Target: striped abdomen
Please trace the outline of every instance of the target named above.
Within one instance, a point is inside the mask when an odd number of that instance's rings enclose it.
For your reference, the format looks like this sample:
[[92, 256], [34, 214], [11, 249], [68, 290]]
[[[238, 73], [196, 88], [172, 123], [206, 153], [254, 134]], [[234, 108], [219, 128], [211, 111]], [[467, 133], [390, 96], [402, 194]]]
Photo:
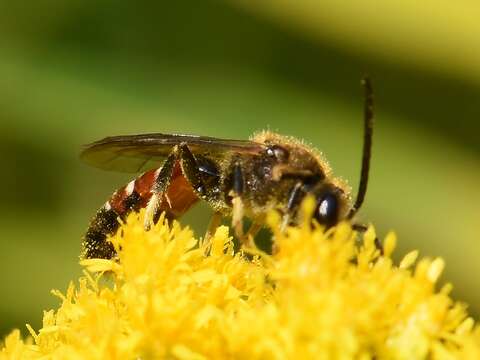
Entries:
[[[112, 196], [96, 214], [92, 220], [86, 233], [84, 239], [82, 253], [82, 258], [100, 258], [109, 259], [115, 257], [116, 253], [111, 243], [107, 240], [107, 236], [115, 234], [120, 224], [118, 219], [124, 220], [131, 211], [138, 211], [142, 208], [146, 207], [152, 195], [152, 190], [159, 174], [159, 169], [148, 171], [115, 192]], [[198, 199], [190, 184], [183, 175], [178, 162], [177, 162], [174, 169], [167, 192], [167, 195], [163, 197], [160, 207], [160, 213], [164, 211], [168, 219], [174, 219], [186, 212]]]

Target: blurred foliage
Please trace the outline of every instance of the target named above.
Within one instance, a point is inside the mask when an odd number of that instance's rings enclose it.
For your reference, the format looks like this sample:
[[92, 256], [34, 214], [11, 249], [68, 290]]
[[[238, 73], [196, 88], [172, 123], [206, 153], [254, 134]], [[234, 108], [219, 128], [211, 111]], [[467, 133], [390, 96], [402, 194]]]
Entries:
[[[102, 172], [82, 165], [77, 157], [81, 144], [109, 135], [148, 132], [182, 132], [243, 139], [258, 129], [268, 128], [303, 138], [326, 153], [337, 175], [347, 178], [355, 189], [358, 179], [362, 133], [362, 93], [359, 80], [367, 72], [373, 77], [377, 103], [373, 161], [370, 186], [361, 220], [374, 222], [382, 235], [390, 227], [397, 231], [403, 251], [417, 247], [424, 255], [445, 257], [448, 266], [444, 277], [455, 284], [454, 296], [471, 304], [471, 312], [480, 314], [478, 286], [480, 239], [478, 230], [480, 195], [479, 185], [480, 171], [480, 59], [478, 42], [480, 25], [470, 19], [478, 17], [480, 5], [469, 0], [449, 5], [444, 1], [433, 4], [393, 1], [380, 5], [367, 0], [350, 3], [301, 1], [226, 2], [182, 0], [168, 3], [148, 1], [0, 1], [0, 160], [2, 164], [0, 222], [0, 271], [4, 276], [0, 306], [0, 333], [29, 322], [38, 327], [42, 310], [58, 301], [47, 293], [50, 288], [65, 290], [68, 280], [79, 274], [78, 257], [80, 239], [92, 215], [114, 189], [130, 179], [128, 175]], [[183, 220], [201, 234], [208, 222], [209, 210], [204, 204], [192, 210]]]
[[380, 2], [375, 0], [347, 1], [329, 0], [318, 1], [314, 0], [265, 0], [260, 2], [249, 0], [230, 0], [249, 10], [265, 15], [283, 25], [296, 29], [305, 35], [331, 44], [337, 47], [367, 55], [381, 56], [382, 61], [400, 65], [409, 65], [421, 71], [434, 72], [477, 84], [480, 82], [480, 47], [476, 46], [480, 32], [480, 4], [473, 0], [462, 0], [454, 2], [446, 0], [428, 1], [419, 2], [415, 0], [391, 1]]

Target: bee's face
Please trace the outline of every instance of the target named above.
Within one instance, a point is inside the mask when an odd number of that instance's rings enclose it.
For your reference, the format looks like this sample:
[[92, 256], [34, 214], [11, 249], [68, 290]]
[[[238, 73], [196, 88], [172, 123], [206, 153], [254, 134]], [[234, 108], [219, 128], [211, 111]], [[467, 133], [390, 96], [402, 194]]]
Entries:
[[[254, 139], [266, 145], [265, 158], [272, 159], [269, 163], [271, 178], [265, 177], [259, 178], [260, 183], [273, 180], [264, 190], [270, 192], [270, 197], [276, 198], [278, 204], [282, 204], [283, 210], [289, 222], [293, 224], [299, 221], [298, 212], [301, 201], [305, 196], [313, 195], [316, 200], [316, 206], [314, 216], [315, 220], [328, 228], [335, 225], [341, 220], [346, 218], [348, 213], [351, 208], [350, 191], [349, 187], [339, 179], [334, 177], [327, 162], [320, 153], [301, 142], [291, 138], [268, 132], [263, 132]], [[257, 190], [256, 197], [260, 194]], [[262, 161], [261, 166], [266, 165]], [[287, 200], [287, 206], [283, 203]]]

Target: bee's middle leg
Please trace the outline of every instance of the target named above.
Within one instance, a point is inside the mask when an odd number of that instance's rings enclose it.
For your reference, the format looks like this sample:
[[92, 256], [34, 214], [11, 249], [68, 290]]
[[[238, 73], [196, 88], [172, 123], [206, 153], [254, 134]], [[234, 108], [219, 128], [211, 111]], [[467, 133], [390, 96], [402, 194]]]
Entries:
[[234, 229], [236, 237], [243, 242], [244, 240], [243, 222], [244, 212], [244, 205], [242, 200], [242, 196], [244, 191], [244, 181], [243, 172], [240, 163], [236, 163], [233, 168], [232, 179], [232, 189], [229, 194], [232, 198], [232, 228]]
[[[229, 194], [232, 198], [232, 226], [236, 236], [240, 241], [245, 242], [246, 238], [244, 234], [243, 227], [244, 207], [242, 197], [244, 190], [244, 177], [240, 162], [238, 162], [233, 165], [232, 182], [232, 188]], [[202, 198], [208, 198], [209, 189], [204, 182], [205, 176], [215, 176], [210, 173], [207, 175], [200, 170], [200, 166], [195, 157], [190, 150], [187, 144], [180, 144], [179, 149], [181, 165], [183, 174], [190, 183], [197, 195]], [[211, 236], [214, 230], [220, 223], [222, 216], [220, 213], [215, 213], [212, 217], [205, 239]], [[218, 177], [219, 173], [214, 175]]]
[[204, 242], [209, 240], [211, 237], [215, 232], [215, 231], [221, 223], [223, 215], [219, 212], [214, 212], [212, 216], [211, 217], [207, 230], [204, 237]]
[[[204, 176], [219, 176], [215, 172], [207, 174], [201, 172], [200, 165], [188, 146], [189, 145], [184, 143], [180, 145], [180, 155], [182, 172], [191, 185], [197, 195], [198, 195], [202, 198], [206, 198], [208, 194], [209, 190], [204, 182]], [[221, 222], [222, 214], [216, 211], [212, 216], [203, 241], [207, 241], [212, 235]]]
[[254, 238], [263, 227], [264, 221], [263, 219], [256, 219], [251, 224], [243, 238], [242, 243], [246, 245], [250, 248], [255, 248], [256, 246]]

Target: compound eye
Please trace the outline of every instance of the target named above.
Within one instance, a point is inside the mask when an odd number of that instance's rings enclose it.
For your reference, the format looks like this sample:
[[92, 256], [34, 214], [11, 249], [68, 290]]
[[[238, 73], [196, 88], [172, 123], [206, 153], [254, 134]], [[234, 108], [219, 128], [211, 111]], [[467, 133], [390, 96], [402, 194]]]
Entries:
[[336, 195], [329, 192], [322, 197], [318, 204], [314, 215], [316, 219], [319, 223], [328, 227], [334, 226], [338, 221], [338, 199]]
[[267, 155], [273, 157], [279, 161], [284, 162], [288, 160], [289, 154], [288, 150], [280, 146], [276, 145], [273, 145], [267, 148]]

